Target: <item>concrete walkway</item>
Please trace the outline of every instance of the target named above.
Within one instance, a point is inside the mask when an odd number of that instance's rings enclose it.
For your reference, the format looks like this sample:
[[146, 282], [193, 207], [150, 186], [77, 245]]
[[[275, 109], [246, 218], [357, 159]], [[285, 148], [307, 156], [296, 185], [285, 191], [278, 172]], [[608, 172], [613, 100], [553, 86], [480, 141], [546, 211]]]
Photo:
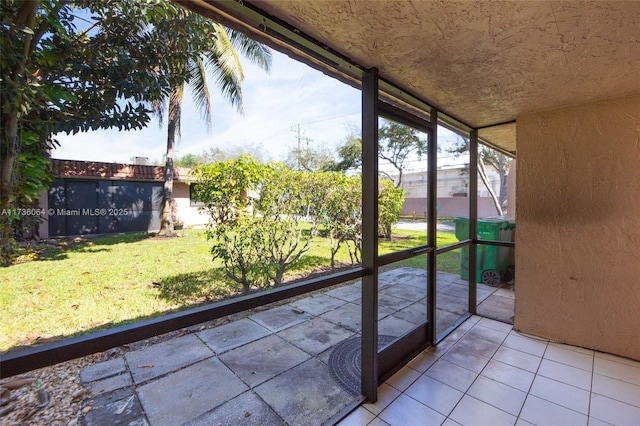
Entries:
[[[213, 328], [202, 328], [168, 340], [129, 352], [105, 362], [87, 367], [81, 371], [81, 381], [92, 393], [91, 410], [84, 419], [87, 425], [176, 425], [180, 424], [201, 425], [320, 425], [351, 403], [355, 398], [331, 377], [328, 361], [332, 349], [341, 342], [361, 332], [360, 306], [361, 284], [356, 282], [249, 315], [245, 318]], [[379, 274], [379, 335], [400, 336], [422, 321], [426, 314], [426, 271], [412, 268], [400, 268]], [[466, 283], [454, 275], [438, 272], [438, 330], [442, 331], [454, 323], [467, 310]], [[477, 299], [484, 302], [498, 290], [480, 285]]]
[[[393, 227], [398, 229], [420, 231], [427, 231], [427, 221], [423, 221], [401, 220]], [[438, 222], [436, 225], [437, 230], [441, 232], [446, 232], [453, 233], [455, 230], [455, 224], [452, 222]]]

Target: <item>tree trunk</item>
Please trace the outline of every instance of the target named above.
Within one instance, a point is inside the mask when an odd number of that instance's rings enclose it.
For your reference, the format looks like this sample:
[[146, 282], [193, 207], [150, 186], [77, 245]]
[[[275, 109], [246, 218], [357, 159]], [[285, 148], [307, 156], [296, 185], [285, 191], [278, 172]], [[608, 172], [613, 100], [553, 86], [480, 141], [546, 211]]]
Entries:
[[[0, 263], [8, 262], [12, 252], [12, 244], [14, 233], [12, 220], [9, 214], [2, 214], [3, 210], [15, 207], [11, 199], [16, 193], [18, 181], [18, 162], [21, 152], [21, 140], [18, 133], [18, 112], [23, 106], [22, 101], [20, 106], [9, 108], [8, 112], [3, 112], [0, 124], [3, 128], [2, 133], [3, 139], [0, 144]], [[31, 58], [32, 48], [31, 44], [33, 40], [32, 34], [27, 34], [23, 41], [22, 61], [19, 61], [11, 75], [2, 75], [19, 89], [25, 83], [19, 83], [22, 75], [26, 81], [28, 76], [27, 66]], [[39, 6], [39, 0], [22, 2], [14, 19], [15, 27], [25, 27], [35, 30], [36, 12]]]
[[499, 216], [503, 216], [504, 214], [500, 201], [496, 195], [491, 185], [491, 183], [486, 173], [486, 170], [484, 164], [481, 159], [478, 158], [478, 171], [481, 179], [488, 191], [493, 201]]
[[499, 200], [503, 211], [506, 211], [507, 207], [507, 157], [503, 154], [499, 154], [498, 161], [499, 159], [499, 166], [498, 170], [500, 177], [500, 181]]
[[275, 287], [280, 287], [282, 284], [282, 282], [285, 270], [280, 266], [279, 265], [275, 275], [274, 284]]
[[0, 265], [8, 262], [12, 252], [12, 244], [14, 233], [12, 216], [6, 212], [12, 207], [11, 198], [15, 192], [17, 184], [17, 170], [19, 154], [19, 140], [17, 132], [17, 115], [12, 114], [7, 121], [5, 129], [5, 139], [1, 147], [2, 152], [0, 152], [1, 159], [0, 193]]
[[173, 204], [174, 158], [174, 150], [176, 141], [176, 137], [179, 131], [179, 127], [181, 111], [182, 88], [178, 86], [173, 86], [171, 90], [169, 98], [168, 119], [168, 126], [167, 147], [165, 165], [162, 216], [161, 228], [159, 234], [165, 236], [175, 236], [173, 212], [172, 208]]

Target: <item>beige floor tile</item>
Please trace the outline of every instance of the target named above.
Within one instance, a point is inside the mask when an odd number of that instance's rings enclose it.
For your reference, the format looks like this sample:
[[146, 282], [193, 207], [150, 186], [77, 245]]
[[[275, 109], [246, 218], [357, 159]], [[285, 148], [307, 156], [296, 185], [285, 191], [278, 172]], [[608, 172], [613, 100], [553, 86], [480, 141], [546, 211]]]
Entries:
[[411, 368], [422, 373], [425, 371], [438, 360], [441, 354], [437, 356], [433, 351], [426, 350], [421, 353], [408, 363], [407, 365]]
[[506, 364], [496, 360], [491, 360], [482, 372], [481, 375], [505, 384], [521, 391], [528, 392], [535, 376], [534, 373]]
[[635, 385], [630, 383], [597, 374], [594, 374], [592, 384], [592, 392], [601, 395], [629, 404], [640, 407], [640, 386]]
[[615, 426], [610, 424], [612, 423], [608, 423], [592, 417], [589, 417], [588, 424], [588, 426]]
[[445, 354], [442, 359], [446, 360], [476, 373], [480, 373], [489, 361], [491, 359], [472, 352], [468, 351], [464, 346], [459, 346], [460, 342]]
[[391, 403], [385, 410], [380, 413], [379, 417], [392, 426], [403, 426], [416, 424], [417, 419], [421, 424], [428, 425], [439, 425], [444, 422], [445, 416], [417, 401], [405, 395], [401, 395]]
[[559, 346], [555, 344], [549, 344], [544, 354], [544, 358], [588, 371], [593, 371], [593, 367], [594, 359], [593, 354], [589, 355], [568, 349], [567, 345]]
[[609, 377], [624, 381], [636, 385], [640, 385], [640, 368], [631, 365], [597, 357], [594, 359], [594, 373], [600, 374]]
[[503, 346], [498, 349], [493, 359], [506, 363], [533, 373], [537, 371], [541, 361], [541, 358]]
[[580, 388], [572, 386], [538, 375], [535, 379], [531, 388], [530, 394], [578, 412], [587, 415], [589, 411], [590, 392]]
[[378, 398], [375, 404], [367, 403], [363, 404], [363, 407], [372, 413], [378, 415], [382, 411], [394, 400], [402, 393], [388, 384], [381, 384], [378, 389]]
[[640, 425], [640, 408], [593, 393], [591, 396], [590, 416], [597, 419], [616, 425]]
[[498, 330], [481, 325], [483, 324], [479, 324], [470, 329], [466, 336], [471, 336], [489, 341], [495, 343], [500, 344], [504, 341], [508, 334], [508, 332]]
[[493, 406], [467, 395], [466, 395], [455, 408], [450, 417], [455, 421], [465, 426], [489, 426], [514, 425], [517, 419], [516, 417], [501, 410]]
[[588, 417], [585, 415], [553, 403], [537, 397], [533, 395], [529, 395], [526, 400], [520, 416], [520, 418], [533, 424], [542, 426], [547, 425], [567, 425], [576, 426], [587, 425]]
[[460, 400], [465, 394], [439, 381], [427, 376], [422, 376], [405, 391], [405, 394], [446, 416], [448, 416]]
[[640, 361], [633, 360], [628, 358], [626, 358], [611, 354], [599, 352], [595, 352], [595, 357], [624, 364], [638, 368], [640, 368]]
[[537, 373], [539, 375], [558, 381], [589, 391], [591, 388], [591, 381], [592, 373], [581, 369], [545, 359], [544, 358]]
[[485, 327], [504, 332], [508, 332], [507, 333], [511, 331], [513, 327], [511, 324], [504, 323], [499, 321], [492, 320], [487, 318], [481, 318], [481, 319], [477, 324], [482, 326]]
[[577, 346], [555, 342], [550, 342], [550, 346], [555, 346], [584, 354], [589, 356], [593, 356], [595, 352], [595, 351], [590, 349], [584, 348]]
[[352, 412], [345, 418], [336, 424], [339, 426], [365, 426], [369, 424], [375, 417], [372, 413], [362, 407], [358, 407], [357, 409]]
[[403, 391], [409, 387], [412, 383], [420, 377], [421, 373], [407, 366], [405, 366], [396, 373], [385, 382], [400, 391]]
[[527, 337], [512, 333], [504, 340], [503, 346], [504, 346], [530, 354], [535, 356], [542, 357], [547, 347], [547, 342], [540, 341]]
[[377, 417], [371, 422], [370, 422], [368, 426], [390, 426], [389, 424], [378, 417]]
[[502, 383], [480, 376], [474, 383], [468, 391], [467, 394], [515, 416], [518, 416], [526, 398], [527, 394]]
[[425, 374], [450, 386], [462, 392], [466, 392], [476, 378], [478, 374], [445, 360], [439, 360], [425, 372]]

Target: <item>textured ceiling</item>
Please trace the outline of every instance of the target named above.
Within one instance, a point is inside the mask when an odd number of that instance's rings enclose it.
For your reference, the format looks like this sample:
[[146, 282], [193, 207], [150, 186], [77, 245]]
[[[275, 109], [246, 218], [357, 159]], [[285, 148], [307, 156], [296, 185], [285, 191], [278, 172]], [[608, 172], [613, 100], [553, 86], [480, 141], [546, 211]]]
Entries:
[[[251, 3], [257, 8], [287, 23], [365, 68], [377, 67], [382, 78], [404, 89], [475, 128], [513, 121], [520, 113], [554, 108], [627, 95], [640, 92], [640, 1], [566, 1], [500, 2], [496, 1], [356, 0], [341, 1], [333, 0], [268, 0]], [[507, 151], [515, 152], [515, 125], [482, 130], [479, 134]]]

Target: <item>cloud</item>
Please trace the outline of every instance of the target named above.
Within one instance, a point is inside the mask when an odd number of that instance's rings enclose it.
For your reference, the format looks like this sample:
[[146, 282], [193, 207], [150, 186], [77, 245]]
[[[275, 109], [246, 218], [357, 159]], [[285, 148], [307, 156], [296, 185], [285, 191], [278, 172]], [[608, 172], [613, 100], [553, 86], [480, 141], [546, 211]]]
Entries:
[[[240, 114], [212, 88], [213, 107], [211, 132], [207, 132], [206, 126], [187, 91], [182, 114], [182, 136], [176, 147], [178, 154], [199, 153], [212, 146], [223, 148], [231, 146], [260, 144], [274, 159], [281, 159], [297, 142], [297, 129], [299, 124], [301, 135], [319, 145], [324, 144], [332, 147], [346, 136], [346, 122], [360, 122], [360, 92], [278, 52], [273, 52], [273, 67], [269, 75], [249, 62], [244, 65], [245, 80], [243, 84], [244, 104], [244, 115]], [[166, 125], [160, 129], [154, 119], [147, 128], [139, 131], [120, 132], [116, 130], [102, 130], [72, 135], [56, 135], [62, 146], [53, 153], [54, 158], [94, 161], [127, 162], [135, 155], [162, 161], [166, 150]]]
[[[298, 126], [301, 143], [331, 149], [344, 140], [352, 127], [360, 128], [361, 95], [359, 91], [283, 54], [274, 51], [272, 71], [268, 74], [248, 61], [244, 64], [245, 78], [243, 85], [244, 116], [238, 112], [211, 87], [212, 101], [212, 128], [209, 132], [187, 90], [182, 113], [182, 135], [176, 147], [177, 155], [198, 154], [212, 147], [223, 149], [240, 146], [260, 146], [263, 152], [275, 160], [284, 160], [288, 151], [298, 144]], [[115, 130], [102, 130], [68, 136], [57, 135], [62, 146], [53, 153], [54, 158], [94, 161], [119, 162], [128, 162], [135, 156], [148, 157], [152, 160], [163, 161], [166, 150], [166, 123], [161, 129], [155, 118], [147, 128], [138, 131], [122, 132]], [[455, 140], [455, 134], [443, 128], [438, 129], [439, 142]], [[457, 163], [469, 162], [465, 157], [449, 158], [442, 161]], [[422, 161], [410, 164], [417, 169], [423, 169], [427, 164]]]

